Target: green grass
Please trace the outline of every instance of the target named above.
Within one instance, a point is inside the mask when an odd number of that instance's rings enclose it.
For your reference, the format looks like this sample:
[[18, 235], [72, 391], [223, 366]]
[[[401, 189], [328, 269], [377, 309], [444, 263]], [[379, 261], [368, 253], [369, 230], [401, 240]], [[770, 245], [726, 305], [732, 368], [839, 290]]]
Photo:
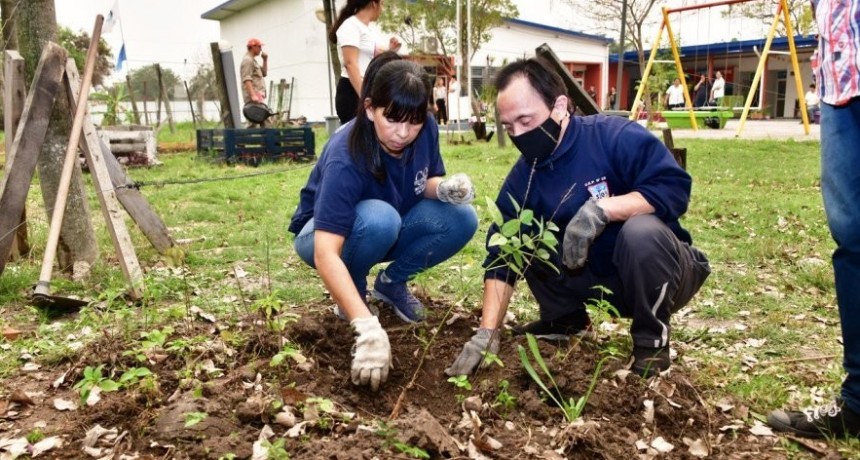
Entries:
[[[833, 393], [841, 381], [841, 347], [829, 257], [834, 247], [826, 225], [819, 187], [819, 143], [793, 141], [685, 140], [679, 145], [688, 149], [688, 170], [694, 178], [692, 201], [683, 222], [712, 263], [712, 275], [675, 326], [675, 342], [708, 400], [731, 395], [759, 414], [787, 404], [798, 406], [812, 401], [813, 392]], [[37, 184], [32, 188], [28, 200], [29, 226], [33, 251], [29, 259], [9, 264], [0, 279], [0, 325], [37, 324], [39, 339], [20, 340], [0, 350], [0, 378], [15, 374], [22, 349], [37, 350], [47, 364], [75, 355], [64, 338], [66, 333], [87, 326], [98, 331], [106, 328], [134, 342], [141, 331], [184, 320], [187, 307], [198, 306], [226, 320], [248, 310], [250, 301], [272, 294], [286, 306], [320, 303], [325, 291], [319, 277], [296, 257], [287, 227], [312, 164], [295, 163], [267, 164], [258, 168], [209, 164], [188, 153], [160, 155], [163, 166], [128, 171], [133, 180], [159, 183], [209, 178], [211, 182], [144, 186], [141, 191], [168, 226], [174, 239], [193, 239], [187, 247], [187, 266], [181, 269], [157, 254], [140, 232], [130, 224], [133, 243], [146, 273], [147, 290], [143, 307], [130, 307], [123, 297], [124, 284], [90, 184], [90, 204], [102, 251], [91, 278], [80, 283], [55, 279], [53, 292], [79, 294], [100, 300], [75, 320], [56, 330], [27, 303], [26, 296], [38, 276], [47, 225]], [[476, 184], [480, 231], [459, 255], [415, 279], [432, 296], [478, 307], [481, 303], [483, 246], [490, 219], [483, 197], [494, 197], [517, 154], [512, 147], [498, 149], [496, 143], [450, 146], [443, 135], [442, 150], [448, 173], [466, 172]], [[522, 317], [536, 316], [536, 305], [522, 283], [513, 300], [512, 310]], [[159, 140], [170, 142], [193, 140], [193, 129], [182, 123], [174, 135], [166, 127], [159, 132]], [[327, 136], [322, 129], [316, 129], [318, 154]], [[238, 270], [246, 272], [241, 288], [233, 277]], [[268, 174], [232, 180], [220, 180], [252, 173]], [[820, 355], [835, 355], [821, 364]]]

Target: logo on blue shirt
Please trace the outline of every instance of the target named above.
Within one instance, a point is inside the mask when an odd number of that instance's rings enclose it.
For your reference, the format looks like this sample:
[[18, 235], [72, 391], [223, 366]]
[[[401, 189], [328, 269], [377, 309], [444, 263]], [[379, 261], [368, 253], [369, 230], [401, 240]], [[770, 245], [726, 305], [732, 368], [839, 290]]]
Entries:
[[428, 173], [428, 169], [426, 166], [425, 168], [417, 172], [414, 181], [414, 190], [416, 195], [422, 195], [425, 189], [426, 189], [426, 185]]

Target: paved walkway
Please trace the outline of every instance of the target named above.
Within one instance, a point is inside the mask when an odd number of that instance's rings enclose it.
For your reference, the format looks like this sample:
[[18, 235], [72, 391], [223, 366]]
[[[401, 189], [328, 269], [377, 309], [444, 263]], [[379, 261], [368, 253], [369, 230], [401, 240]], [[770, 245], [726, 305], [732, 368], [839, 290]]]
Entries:
[[[711, 139], [742, 139], [753, 140], [757, 139], [784, 140], [792, 139], [796, 141], [820, 141], [820, 125], [813, 124], [809, 125], [809, 135], [805, 134], [804, 127], [798, 120], [747, 120], [741, 133], [737, 136], [737, 131], [740, 124], [739, 119], [730, 119], [723, 129], [712, 129], [702, 126], [696, 131], [689, 129], [673, 129], [672, 134], [674, 139], [688, 138]], [[660, 134], [659, 128], [655, 133]]]

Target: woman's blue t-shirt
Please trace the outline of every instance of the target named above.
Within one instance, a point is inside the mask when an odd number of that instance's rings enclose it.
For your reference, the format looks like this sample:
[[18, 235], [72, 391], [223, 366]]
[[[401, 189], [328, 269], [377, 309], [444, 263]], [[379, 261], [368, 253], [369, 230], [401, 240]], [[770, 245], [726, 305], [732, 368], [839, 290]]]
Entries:
[[377, 199], [390, 203], [402, 217], [423, 198], [428, 178], [446, 175], [439, 148], [438, 128], [433, 118], [429, 114], [416, 140], [405, 150], [401, 158], [396, 158], [380, 150], [386, 172], [384, 181], [377, 180], [363, 164], [356, 163], [349, 151], [349, 137], [355, 125], [355, 120], [349, 122], [335, 133], [325, 146], [317, 163], [311, 172], [307, 183], [300, 193], [300, 200], [288, 230], [297, 235], [307, 222], [313, 217], [315, 230], [321, 230], [348, 237], [352, 229], [356, 214], [356, 205], [362, 200]]

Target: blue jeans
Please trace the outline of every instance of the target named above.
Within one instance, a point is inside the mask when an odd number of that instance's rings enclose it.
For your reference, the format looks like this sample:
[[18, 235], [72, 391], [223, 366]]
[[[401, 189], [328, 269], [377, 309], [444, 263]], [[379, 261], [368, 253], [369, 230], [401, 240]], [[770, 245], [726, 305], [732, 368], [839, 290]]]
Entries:
[[[367, 276], [374, 265], [382, 262], [393, 261], [385, 271], [392, 282], [403, 283], [425, 270], [450, 258], [466, 245], [475, 233], [478, 223], [476, 211], [471, 205], [453, 205], [436, 200], [424, 199], [411, 209], [406, 215], [401, 217], [391, 205], [383, 201], [372, 199], [359, 202], [356, 209], [357, 213], [351, 233], [345, 240], [341, 256], [359, 293], [367, 291]], [[314, 220], [310, 219], [295, 238], [294, 246], [299, 257], [310, 266], [316, 268], [314, 264]]]
[[842, 387], [842, 398], [853, 411], [860, 412], [860, 293], [857, 288], [860, 284], [860, 97], [855, 97], [846, 105], [837, 107], [821, 102], [821, 159], [822, 191], [827, 222], [837, 246], [832, 258], [838, 307], [841, 321], [844, 351], [844, 365], [847, 375]]

